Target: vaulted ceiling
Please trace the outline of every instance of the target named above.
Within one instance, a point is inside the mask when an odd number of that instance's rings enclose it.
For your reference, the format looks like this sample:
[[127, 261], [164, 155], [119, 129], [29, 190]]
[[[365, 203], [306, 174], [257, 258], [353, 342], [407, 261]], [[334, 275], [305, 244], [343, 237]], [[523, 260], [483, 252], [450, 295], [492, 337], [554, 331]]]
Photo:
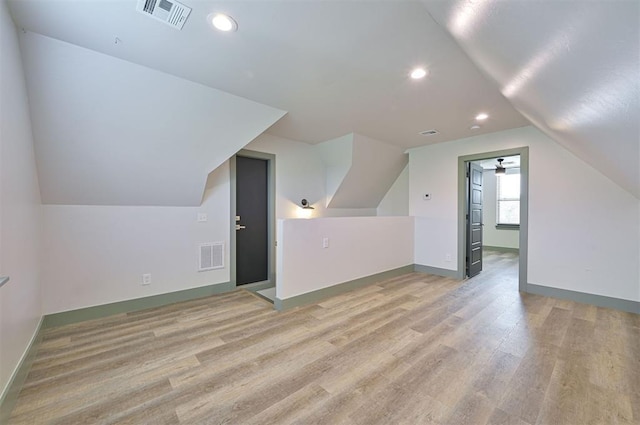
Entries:
[[426, 7], [435, 20], [448, 30], [468, 55], [518, 111], [549, 136], [640, 199], [640, 1], [536, 1], [460, 0], [447, 2], [433, 1], [425, 2]]
[[[564, 1], [518, 2], [491, 0], [429, 1], [234, 1], [182, 0], [193, 9], [181, 32], [136, 11], [136, 0], [10, 0], [13, 18], [20, 28], [102, 53], [289, 112], [267, 131], [273, 134], [314, 144], [354, 132], [406, 148], [533, 124], [633, 194], [640, 198], [639, 151], [639, 17], [637, 1], [605, 2]], [[226, 12], [238, 22], [238, 32], [222, 33], [213, 30], [206, 18], [212, 12]], [[413, 81], [408, 74], [416, 65], [428, 69], [428, 77]], [[490, 116], [477, 130], [470, 129], [478, 112], [487, 112]], [[427, 138], [417, 133], [432, 128], [440, 133]]]
[[[234, 1], [182, 0], [193, 9], [181, 32], [136, 11], [136, 0], [19, 0], [11, 3], [14, 20], [25, 29], [152, 68], [287, 111], [288, 115], [268, 130], [272, 134], [309, 143], [318, 143], [355, 132], [406, 148], [529, 124], [478, 70], [447, 33], [431, 17], [420, 2], [364, 1]], [[206, 19], [209, 14], [219, 11], [232, 15], [238, 23], [238, 32], [222, 33], [215, 31]], [[485, 110], [492, 115], [480, 131], [469, 130], [476, 114]], [[427, 68], [430, 76], [420, 81], [411, 80], [408, 73], [417, 65]], [[441, 134], [427, 138], [417, 133], [434, 128]]]

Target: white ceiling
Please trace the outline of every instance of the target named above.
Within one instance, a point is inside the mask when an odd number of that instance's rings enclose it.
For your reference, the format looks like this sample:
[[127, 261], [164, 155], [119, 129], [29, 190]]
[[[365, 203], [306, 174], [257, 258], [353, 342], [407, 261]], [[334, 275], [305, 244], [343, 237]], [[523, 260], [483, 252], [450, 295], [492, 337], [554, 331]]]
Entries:
[[[506, 168], [520, 168], [520, 158], [519, 154], [514, 156], [510, 156], [500, 157], [504, 160], [501, 164]], [[484, 170], [494, 170], [498, 163], [497, 161], [498, 157], [494, 158], [488, 159], [473, 162], [483, 167]]]
[[549, 136], [640, 199], [640, 1], [538, 1], [460, 0], [445, 2], [424, 2], [430, 14], [449, 31], [469, 56], [521, 113]]
[[197, 206], [201, 203], [208, 174], [282, 117], [286, 112], [271, 107], [90, 50], [31, 32], [21, 35], [21, 51], [28, 91], [41, 198], [44, 204], [83, 205], [136, 205]]
[[[135, 0], [76, 1], [72, 0], [22, 0], [10, 2], [12, 13], [17, 25], [25, 29], [124, 59], [290, 112], [268, 131], [272, 134], [309, 143], [317, 143], [355, 132], [404, 147], [411, 147], [450, 140], [529, 124], [478, 70], [451, 38], [431, 17], [420, 2], [300, 1], [241, 1], [219, 2], [200, 0], [182, 0], [193, 10], [181, 32], [137, 12]], [[229, 34], [213, 31], [205, 17], [213, 11], [227, 12], [240, 24], [237, 32]], [[414, 66], [426, 66], [431, 74], [421, 82], [412, 80], [407, 76]], [[480, 110], [492, 114], [480, 130], [469, 130]], [[427, 138], [417, 133], [434, 128], [441, 134]]]
[[[640, 1], [614, 1], [505, 1], [501, 0], [407, 1], [234, 1], [182, 0], [194, 9], [181, 32], [136, 12], [136, 0], [9, 0], [13, 17], [19, 27], [136, 63], [290, 112], [267, 131], [273, 134], [313, 144], [355, 132], [406, 148], [533, 124], [634, 195], [640, 198]], [[227, 12], [237, 20], [240, 30], [229, 35], [213, 31], [204, 18], [213, 11]], [[426, 66], [431, 74], [421, 82], [408, 79], [408, 72], [416, 65]], [[469, 130], [480, 110], [492, 115], [479, 130]], [[441, 134], [426, 138], [416, 133], [435, 127]]]

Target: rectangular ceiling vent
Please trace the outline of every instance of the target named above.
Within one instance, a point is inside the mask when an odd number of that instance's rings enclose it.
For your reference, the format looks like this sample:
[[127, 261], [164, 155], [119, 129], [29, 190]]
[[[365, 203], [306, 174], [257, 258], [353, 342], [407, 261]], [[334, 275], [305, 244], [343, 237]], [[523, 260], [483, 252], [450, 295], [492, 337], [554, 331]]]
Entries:
[[138, 0], [136, 9], [140, 12], [152, 17], [177, 29], [181, 30], [192, 9], [174, 0]]
[[224, 266], [224, 242], [215, 242], [213, 243], [205, 243], [200, 245], [199, 250], [199, 266], [198, 271], [204, 271], [223, 268]]
[[419, 133], [420, 135], [425, 136], [432, 136], [440, 133], [437, 130], [433, 129], [431, 130], [426, 130]]

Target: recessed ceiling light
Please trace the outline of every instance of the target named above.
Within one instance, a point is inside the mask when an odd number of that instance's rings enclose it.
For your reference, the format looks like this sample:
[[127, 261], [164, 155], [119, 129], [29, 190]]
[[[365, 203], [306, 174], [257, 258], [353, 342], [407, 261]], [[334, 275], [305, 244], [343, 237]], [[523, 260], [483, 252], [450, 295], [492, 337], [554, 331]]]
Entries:
[[479, 113], [475, 118], [476, 120], [481, 121], [486, 119], [490, 116], [486, 113]]
[[238, 27], [237, 22], [231, 17], [227, 15], [219, 13], [209, 15], [209, 18], [212, 25], [217, 29], [224, 32], [228, 32], [237, 31]]
[[427, 71], [425, 69], [421, 68], [415, 68], [410, 74], [411, 78], [414, 79], [419, 79], [423, 78], [427, 75]]
[[476, 124], [477, 125], [473, 125], [469, 128], [472, 130], [476, 130], [481, 128], [481, 126]]

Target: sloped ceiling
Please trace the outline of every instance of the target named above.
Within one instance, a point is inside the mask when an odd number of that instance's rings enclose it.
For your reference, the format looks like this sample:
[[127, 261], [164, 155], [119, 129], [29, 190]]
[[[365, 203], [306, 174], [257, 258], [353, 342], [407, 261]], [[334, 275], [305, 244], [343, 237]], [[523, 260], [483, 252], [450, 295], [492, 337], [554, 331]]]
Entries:
[[[178, 31], [136, 11], [136, 0], [18, 0], [9, 2], [16, 25], [25, 29], [116, 57], [287, 111], [287, 115], [268, 130], [274, 135], [310, 143], [318, 143], [355, 132], [406, 148], [445, 141], [529, 124], [485, 78], [450, 37], [430, 16], [421, 3], [412, 1], [241, 1], [182, 0], [192, 11], [182, 30]], [[239, 25], [237, 32], [227, 34], [214, 31], [205, 18], [212, 12], [224, 12], [233, 16]], [[478, 130], [469, 129], [479, 111], [490, 112], [491, 118]], [[419, 81], [410, 80], [409, 73], [417, 65], [429, 69], [429, 77]], [[425, 138], [417, 133], [433, 128], [440, 130], [440, 135]]]
[[408, 163], [408, 154], [398, 147], [355, 133], [353, 140], [353, 163], [348, 173], [333, 197], [328, 207], [333, 208], [376, 208], [380, 203], [390, 188]]
[[338, 138], [315, 145], [315, 150], [320, 153], [325, 169], [325, 180], [326, 206], [328, 207], [337, 191], [347, 175], [353, 163], [354, 147], [354, 134], [352, 133]]
[[424, 1], [427, 10], [454, 38], [479, 68], [496, 83], [503, 95], [531, 122], [563, 146], [640, 199], [640, 1], [539, 1], [461, 0], [445, 2]]
[[327, 208], [376, 208], [402, 171], [408, 163], [408, 155], [399, 147], [358, 134], [354, 133], [317, 145], [317, 149], [321, 152], [326, 169]]
[[28, 32], [20, 37], [29, 96], [42, 201], [46, 204], [190, 206], [200, 205], [208, 174], [284, 115], [283, 111], [106, 55], [40, 35]]
[[[240, 1], [182, 0], [193, 10], [181, 32], [135, 11], [136, 0], [9, 0], [10, 10], [18, 27], [111, 56], [266, 105], [289, 113], [267, 130], [274, 135], [315, 144], [354, 132], [405, 148], [436, 143], [533, 124], [634, 195], [640, 198], [639, 70], [638, 1], [505, 1], [501, 0], [411, 1]], [[212, 11], [231, 14], [239, 24], [238, 32], [224, 34], [214, 31], [205, 19]], [[429, 76], [417, 82], [407, 76], [414, 66], [426, 66]], [[470, 129], [476, 114], [482, 111], [491, 115], [477, 130]], [[421, 131], [436, 128], [440, 134], [427, 138], [417, 134]], [[171, 186], [169, 179], [160, 184]]]

